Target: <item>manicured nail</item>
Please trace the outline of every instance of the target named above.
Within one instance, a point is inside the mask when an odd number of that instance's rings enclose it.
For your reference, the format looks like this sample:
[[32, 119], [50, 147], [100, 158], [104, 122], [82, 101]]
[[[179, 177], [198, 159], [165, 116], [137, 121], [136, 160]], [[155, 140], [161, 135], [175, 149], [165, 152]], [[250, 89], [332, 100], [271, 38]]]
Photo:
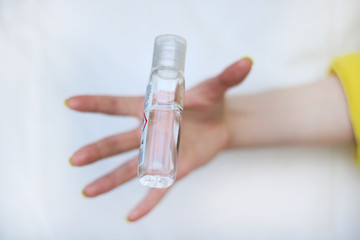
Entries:
[[242, 60], [245, 59], [249, 59], [253, 65], [253, 61], [251, 57], [247, 56], [244, 57], [240, 59]]
[[72, 166], [76, 166], [72, 164], [71, 159], [72, 157], [69, 158], [69, 164]]
[[84, 188], [81, 192], [82, 196], [86, 198], [87, 198], [89, 197], [85, 195], [84, 190]]
[[125, 219], [125, 220], [127, 223], [131, 223], [131, 222], [127, 216]]
[[70, 109], [70, 108], [67, 103], [68, 99], [65, 99], [64, 101], [64, 105], [68, 108]]

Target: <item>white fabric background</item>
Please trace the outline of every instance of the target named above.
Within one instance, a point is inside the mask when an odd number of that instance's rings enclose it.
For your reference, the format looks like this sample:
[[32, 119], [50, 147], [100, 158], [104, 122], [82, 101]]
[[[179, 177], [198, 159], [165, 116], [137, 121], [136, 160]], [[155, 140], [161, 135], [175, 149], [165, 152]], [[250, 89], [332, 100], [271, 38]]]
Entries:
[[76, 113], [65, 108], [62, 101], [69, 96], [80, 94], [138, 95], [144, 93], [149, 75], [154, 37], [164, 33], [175, 33], [186, 38], [188, 42], [187, 60], [185, 72], [187, 88], [221, 71], [224, 67], [247, 54], [254, 59], [253, 69], [246, 81], [231, 93], [248, 93], [312, 82], [323, 78], [333, 57], [351, 51], [360, 51], [360, 4], [359, 0], [249, 1], [110, 1], [22, 1], [0, 0], [0, 145], [0, 239], [286, 239], [360, 239], [360, 171], [354, 164], [352, 147], [342, 146], [276, 148], [268, 149], [245, 149], [222, 153], [213, 161], [178, 183], [153, 212], [137, 223], [126, 223], [124, 219], [129, 211], [147, 191], [136, 179], [109, 193], [93, 199], [85, 199], [79, 194], [86, 184], [135, 155], [136, 151], [111, 158], [82, 168], [70, 167], [68, 159], [79, 147], [108, 135], [127, 130], [138, 123], [133, 119]]

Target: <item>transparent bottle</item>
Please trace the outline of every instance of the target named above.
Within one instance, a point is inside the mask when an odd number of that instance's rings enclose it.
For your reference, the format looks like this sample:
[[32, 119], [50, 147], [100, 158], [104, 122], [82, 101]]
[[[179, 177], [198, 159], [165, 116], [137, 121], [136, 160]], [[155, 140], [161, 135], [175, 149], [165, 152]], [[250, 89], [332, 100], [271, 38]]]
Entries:
[[181, 118], [183, 109], [184, 89], [184, 70], [186, 47], [186, 40], [181, 37], [174, 35], [162, 35], [155, 38], [152, 68], [150, 79], [146, 92], [140, 149], [138, 167], [138, 177], [140, 182], [145, 186], [157, 188], [164, 188], [168, 187], [175, 181], [179, 147], [180, 130]]

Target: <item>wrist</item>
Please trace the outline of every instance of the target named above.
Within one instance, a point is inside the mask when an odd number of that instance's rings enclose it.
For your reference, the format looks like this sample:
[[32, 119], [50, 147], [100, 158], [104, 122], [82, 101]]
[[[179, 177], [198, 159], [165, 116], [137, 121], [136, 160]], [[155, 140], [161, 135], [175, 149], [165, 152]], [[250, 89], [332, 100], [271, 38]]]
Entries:
[[334, 77], [330, 77], [325, 80], [305, 85], [292, 88], [275, 90], [256, 94], [232, 97], [225, 100], [225, 120], [229, 137], [227, 148], [244, 147], [258, 147], [272, 145], [295, 144], [323, 144], [346, 143], [353, 142], [353, 135], [345, 98], [340, 83]]
[[257, 109], [252, 106], [251, 101], [251, 95], [246, 95], [244, 96], [238, 96], [230, 97], [225, 99], [224, 115], [225, 123], [228, 139], [226, 149], [236, 148], [241, 147], [249, 147], [257, 145], [256, 134], [256, 125], [259, 125], [256, 117], [256, 113]]
[[281, 142], [284, 134], [281, 130], [283, 126], [287, 125], [286, 119], [282, 119], [281, 110], [282, 106], [279, 107], [277, 103], [277, 98], [273, 96], [273, 92], [264, 92], [266, 93], [249, 94], [251, 95], [234, 96], [226, 99], [225, 104], [225, 120], [229, 135], [228, 139], [228, 149], [234, 148], [255, 147], [259, 147], [277, 144]]

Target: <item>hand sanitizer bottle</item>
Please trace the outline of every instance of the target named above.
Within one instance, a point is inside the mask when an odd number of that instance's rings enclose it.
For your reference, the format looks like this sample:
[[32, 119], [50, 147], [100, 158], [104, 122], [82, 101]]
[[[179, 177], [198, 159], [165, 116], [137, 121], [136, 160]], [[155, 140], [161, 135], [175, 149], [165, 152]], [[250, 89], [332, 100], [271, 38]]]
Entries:
[[150, 79], [147, 87], [144, 110], [140, 148], [138, 167], [138, 177], [140, 182], [146, 186], [156, 188], [164, 188], [168, 187], [175, 181], [179, 147], [180, 127], [183, 108], [184, 94], [184, 70], [186, 47], [186, 40], [181, 37], [174, 35], [161, 35], [155, 39], [152, 68]]

